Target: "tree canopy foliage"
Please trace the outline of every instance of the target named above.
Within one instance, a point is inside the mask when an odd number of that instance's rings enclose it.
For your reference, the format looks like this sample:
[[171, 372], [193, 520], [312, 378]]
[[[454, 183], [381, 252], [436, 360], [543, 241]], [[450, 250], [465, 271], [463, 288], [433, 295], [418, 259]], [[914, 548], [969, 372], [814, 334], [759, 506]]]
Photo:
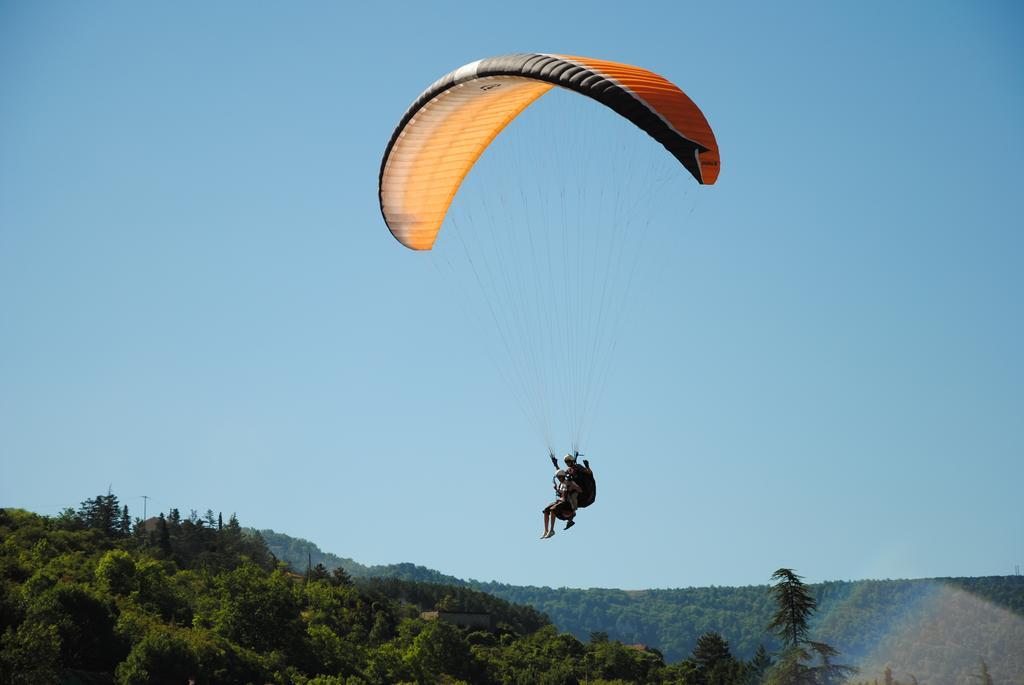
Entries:
[[[462, 585], [444, 585], [397, 578], [352, 577], [343, 569], [329, 569], [321, 563], [297, 569], [277, 559], [259, 533], [242, 529], [235, 517], [170, 511], [144, 521], [132, 519], [110, 492], [52, 518], [12, 509], [0, 510], [0, 683], [88, 682], [127, 685], [146, 683], [275, 683], [355, 685], [416, 683], [685, 683], [693, 668], [689, 662], [667, 665], [659, 651], [600, 637], [587, 643], [556, 629], [541, 612]], [[461, 627], [446, 620], [450, 613], [430, 621], [420, 613], [431, 610], [488, 613], [494, 624], [490, 630]]]
[[[459, 580], [413, 564], [378, 567], [333, 563], [338, 557], [315, 557], [304, 540], [290, 548], [302, 557], [285, 561], [276, 553], [285, 536], [242, 528], [236, 516], [171, 510], [144, 521], [130, 518], [126, 507], [109, 491], [51, 518], [13, 509], [0, 510], [0, 683], [86, 682], [91, 683], [273, 683], [367, 685], [375, 683], [682, 683], [690, 685], [751, 685], [764, 682], [802, 682], [783, 677], [794, 660], [824, 683], [834, 674], [839, 649], [846, 663], [866, 623], [897, 611], [890, 603], [935, 599], [933, 586], [907, 581], [829, 583], [802, 587], [817, 603], [795, 652], [786, 653], [768, 629], [780, 604], [767, 587], [639, 591], [527, 588]], [[944, 587], [956, 588], [942, 607], [972, 619], [965, 629], [978, 629], [993, 613], [963, 613], [983, 604], [996, 607], [1003, 622], [991, 624], [1002, 641], [974, 654], [959, 683], [1018, 678], [1023, 671], [998, 656], [1024, 642], [1011, 625], [1021, 625], [1024, 585], [1019, 578], [957, 580]], [[938, 682], [946, 664], [935, 647], [944, 637], [930, 629], [923, 637], [902, 633], [892, 638], [895, 645], [924, 640], [930, 650], [922, 668], [896, 663], [892, 683]], [[427, 620], [422, 611], [488, 613], [492, 629], [461, 627], [445, 620]], [[960, 631], [952, 639], [970, 645], [970, 636]], [[678, 629], [675, 641], [658, 639]]]
[[[861, 678], [880, 677], [886, 662], [896, 664], [899, 681], [909, 683], [912, 675], [922, 683], [942, 681], [944, 674], [956, 673], [954, 683], [973, 683], [979, 654], [1000, 674], [1024, 682], [1024, 576], [993, 576], [989, 577], [906, 580], [833, 581], [806, 585], [817, 606], [806, 622], [816, 642], [832, 646], [842, 654], [842, 662], [863, 665]], [[702, 635], [713, 631], [727, 639], [731, 654], [740, 660], [758, 661], [780, 652], [783, 644], [768, 628], [779, 607], [768, 586], [680, 588], [633, 591], [519, 586], [457, 578], [409, 563], [370, 567], [320, 551], [312, 542], [298, 541], [302, 564], [309, 554], [329, 567], [342, 562], [353, 577], [392, 577], [473, 588], [520, 605], [528, 605], [547, 615], [554, 625], [585, 643], [597, 632], [626, 644], [646, 644], [657, 648], [669, 662], [677, 662], [691, 655]], [[261, 530], [276, 555], [292, 561], [289, 536]]]

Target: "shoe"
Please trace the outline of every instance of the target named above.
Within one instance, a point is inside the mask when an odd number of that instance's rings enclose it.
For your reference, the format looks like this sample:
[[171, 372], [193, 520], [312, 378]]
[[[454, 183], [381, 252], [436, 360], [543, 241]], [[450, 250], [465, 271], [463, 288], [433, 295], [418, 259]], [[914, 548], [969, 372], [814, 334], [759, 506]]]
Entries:
[[574, 520], [569, 520], [566, 524], [564, 530], [567, 530], [576, 524]]

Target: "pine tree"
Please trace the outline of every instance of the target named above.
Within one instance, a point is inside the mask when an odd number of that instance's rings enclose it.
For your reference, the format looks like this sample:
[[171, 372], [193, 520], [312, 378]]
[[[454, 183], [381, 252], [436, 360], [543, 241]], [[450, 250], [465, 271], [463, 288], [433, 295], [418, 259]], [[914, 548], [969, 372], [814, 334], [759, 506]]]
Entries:
[[695, 673], [698, 683], [709, 685], [718, 685], [725, 682], [732, 682], [732, 676], [736, 665], [735, 660], [730, 652], [728, 642], [718, 633], [713, 631], [702, 634], [699, 638], [690, 658], [695, 667]]
[[347, 586], [352, 585], [352, 580], [349, 574], [340, 566], [334, 569], [330, 580], [331, 584], [337, 586]]
[[157, 524], [157, 540], [158, 546], [162, 554], [166, 558], [171, 558], [172, 550], [169, 525], [161, 511]]
[[754, 656], [748, 665], [749, 679], [749, 683], [761, 683], [766, 672], [772, 665], [773, 661], [762, 643], [760, 644]]
[[786, 648], [796, 647], [807, 641], [809, 618], [817, 606], [816, 601], [799, 576], [792, 569], [780, 568], [770, 578], [776, 582], [771, 589], [779, 607], [768, 627], [769, 630], [779, 636]]
[[[814, 682], [820, 685], [839, 685], [845, 682], [859, 670], [855, 667], [832, 663], [832, 658], [839, 655], [839, 651], [827, 644], [809, 640], [808, 644], [812, 652], [818, 655], [820, 661], [818, 665], [810, 667], [808, 671], [812, 674]], [[886, 685], [893, 685], [891, 669], [887, 665], [886, 672]]]
[[98, 495], [92, 499], [88, 499], [82, 502], [76, 516], [82, 525], [87, 528], [99, 530], [106, 536], [114, 537], [120, 534], [120, 526], [121, 510], [118, 499], [109, 489], [107, 495]]
[[[798, 575], [790, 569], [781, 568], [772, 575], [772, 580], [777, 581], [770, 590], [779, 606], [768, 628], [781, 638], [783, 646], [778, 663], [767, 673], [766, 682], [772, 685], [839, 685], [858, 670], [849, 666], [832, 663], [832, 658], [840, 653], [828, 644], [809, 640], [808, 634], [810, 618], [817, 606], [815, 599]], [[811, 660], [817, 654], [820, 663], [812, 666], [803, 663]]]
[[719, 661], [732, 658], [727, 641], [718, 632], [707, 632], [699, 636], [691, 657], [700, 671], [707, 671], [714, 667]]
[[131, 534], [132, 528], [132, 522], [129, 513], [128, 505], [124, 505], [121, 514], [118, 527], [119, 528], [118, 532], [121, 537], [127, 537]]

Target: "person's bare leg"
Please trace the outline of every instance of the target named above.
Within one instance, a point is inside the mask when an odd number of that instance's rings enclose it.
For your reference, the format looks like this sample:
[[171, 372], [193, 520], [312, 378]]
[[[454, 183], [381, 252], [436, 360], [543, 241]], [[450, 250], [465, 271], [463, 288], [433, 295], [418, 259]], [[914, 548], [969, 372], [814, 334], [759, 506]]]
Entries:
[[553, 536], [555, 532], [555, 526], [558, 520], [553, 507], [545, 512], [545, 533], [544, 537], [547, 538]]

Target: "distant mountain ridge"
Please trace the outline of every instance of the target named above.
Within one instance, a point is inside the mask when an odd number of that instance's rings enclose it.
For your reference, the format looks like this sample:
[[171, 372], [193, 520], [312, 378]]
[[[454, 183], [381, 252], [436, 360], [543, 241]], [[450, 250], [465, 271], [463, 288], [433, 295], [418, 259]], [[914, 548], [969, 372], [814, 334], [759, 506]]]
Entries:
[[410, 580], [456, 586], [473, 587], [473, 583], [420, 566], [409, 563], [367, 566], [349, 558], [322, 551], [316, 544], [308, 540], [293, 537], [267, 529], [257, 531], [262, 535], [268, 546], [277, 558], [286, 562], [298, 571], [304, 570], [308, 562], [312, 567], [322, 563], [329, 571], [339, 567], [355, 578], [366, 578], [377, 577]]
[[[273, 553], [300, 571], [309, 563], [322, 564], [329, 569], [340, 567], [356, 578], [393, 578], [475, 589], [514, 603], [528, 605], [547, 615], [558, 628], [586, 641], [592, 632], [602, 632], [627, 644], [642, 643], [660, 649], [670, 663], [688, 657], [701, 633], [716, 631], [726, 637], [734, 655], [749, 660], [761, 644], [773, 650], [776, 640], [765, 631], [775, 606], [766, 586], [688, 588], [640, 590], [550, 588], [466, 580], [410, 563], [369, 566], [321, 550], [314, 542], [263, 529], [261, 533]], [[960, 593], [981, 607], [972, 607], [970, 633], [948, 638], [961, 643], [992, 638], [1024, 646], [1024, 576], [995, 576], [991, 577], [902, 580], [831, 581], [812, 586], [819, 604], [814, 626], [816, 637], [837, 647], [845, 655], [870, 662], [883, 639], [899, 633], [903, 642], [913, 645], [913, 638], [905, 636], [907, 624], [940, 620], [934, 616], [937, 606], [962, 606], [949, 593]]]

